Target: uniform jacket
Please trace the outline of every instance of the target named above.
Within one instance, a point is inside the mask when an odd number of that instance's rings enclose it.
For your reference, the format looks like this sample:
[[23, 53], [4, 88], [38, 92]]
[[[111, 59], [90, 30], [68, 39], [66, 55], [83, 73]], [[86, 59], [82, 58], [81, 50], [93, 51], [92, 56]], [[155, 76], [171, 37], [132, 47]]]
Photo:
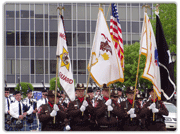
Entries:
[[107, 101], [103, 98], [101, 101], [99, 98], [98, 102], [97, 107], [96, 105], [94, 112], [95, 110], [96, 119], [98, 123], [98, 125], [106, 125], [104, 126], [109, 125], [113, 125], [117, 123], [117, 116], [121, 116], [119, 115], [121, 114], [119, 110], [120, 110], [119, 108], [121, 107], [117, 106], [119, 104], [115, 104], [112, 100], [112, 105], [113, 109], [114, 110], [110, 111], [110, 117], [108, 117], [107, 105], [106, 107], [105, 102]]
[[[126, 121], [130, 120], [130, 115], [126, 113], [132, 108], [132, 104], [129, 102], [128, 98], [127, 100], [120, 103], [121, 118], [125, 120]], [[136, 117], [132, 119], [134, 119], [137, 120], [141, 118], [140, 115], [141, 109], [140, 105], [138, 101], [135, 101], [134, 105]]]
[[84, 110], [84, 114], [82, 117], [82, 112], [80, 110], [81, 104], [82, 106], [83, 101], [81, 102], [76, 96], [76, 99], [72, 102], [69, 103], [69, 108], [68, 106], [67, 112], [71, 121], [73, 124], [74, 126], [74, 122], [76, 124], [83, 124], [83, 123], [87, 124], [90, 116], [91, 115], [93, 114], [93, 109], [92, 105], [87, 97], [87, 99], [86, 99], [88, 103], [88, 107], [87, 105], [85, 112]]
[[[161, 102], [163, 101], [157, 101], [155, 102], [156, 104], [156, 108], [159, 109], [159, 112], [155, 114], [155, 118], [158, 119], [163, 119], [163, 115], [169, 116], [168, 115], [169, 113], [167, 109], [163, 103]], [[154, 101], [150, 100], [145, 104], [144, 105], [141, 111], [141, 116], [145, 117], [146, 119], [151, 120], [153, 116], [152, 110], [148, 109], [148, 108], [153, 102]]]
[[57, 110], [57, 115], [55, 117], [56, 122], [57, 123], [53, 124], [54, 117], [51, 117], [50, 114], [53, 110], [53, 105], [48, 102], [47, 104], [44, 104], [39, 107], [38, 113], [38, 117], [42, 125], [42, 130], [51, 131], [61, 130], [64, 122], [65, 117], [66, 119], [66, 114], [64, 110], [61, 105], [58, 104], [58, 106], [60, 110], [58, 112]]

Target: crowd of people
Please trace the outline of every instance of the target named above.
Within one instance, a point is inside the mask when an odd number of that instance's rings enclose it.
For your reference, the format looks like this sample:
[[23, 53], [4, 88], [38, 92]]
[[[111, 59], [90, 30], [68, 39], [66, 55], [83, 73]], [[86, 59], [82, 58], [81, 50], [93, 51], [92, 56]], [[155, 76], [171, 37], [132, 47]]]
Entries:
[[167, 116], [169, 112], [161, 100], [158, 99], [152, 88], [148, 90], [150, 96], [146, 99], [141, 96], [141, 95], [137, 93], [134, 101], [134, 92], [135, 88], [131, 86], [126, 89], [125, 93], [126, 97], [122, 97], [122, 89], [118, 87], [108, 87], [105, 83], [101, 89], [99, 87], [89, 88], [86, 96], [86, 98], [84, 94], [86, 89], [82, 83], [78, 83], [75, 89], [76, 95], [75, 93], [76, 98], [73, 102], [61, 91], [57, 93], [55, 98], [55, 90], [42, 90], [42, 98], [37, 101], [36, 99], [33, 99], [33, 95], [32, 90], [27, 90], [27, 97], [24, 99], [22, 99], [22, 95], [20, 91], [15, 91], [13, 96], [9, 96], [9, 89], [5, 88], [5, 130], [8, 131], [165, 131], [166, 129], [163, 115]]

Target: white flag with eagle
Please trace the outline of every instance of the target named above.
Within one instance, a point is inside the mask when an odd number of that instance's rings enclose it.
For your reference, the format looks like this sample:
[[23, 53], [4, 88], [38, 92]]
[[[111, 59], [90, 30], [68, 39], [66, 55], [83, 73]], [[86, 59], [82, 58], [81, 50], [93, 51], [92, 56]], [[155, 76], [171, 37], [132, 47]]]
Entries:
[[63, 19], [62, 14], [59, 18], [58, 23], [58, 31], [57, 48], [56, 55], [60, 57], [59, 60], [58, 75], [60, 83], [63, 88], [71, 100], [72, 101], [76, 100], [75, 99], [75, 93], [74, 84], [73, 73], [72, 73], [70, 60], [69, 53], [67, 48], [66, 37], [64, 30]]
[[[97, 18], [96, 29], [94, 39], [89, 62], [88, 69], [93, 80], [101, 87], [105, 84], [109, 85], [115, 82], [124, 82], [124, 76], [121, 64], [117, 53], [115, 50], [115, 48], [110, 34], [109, 29], [104, 16], [103, 9], [101, 8], [99, 8], [98, 19]], [[92, 66], [90, 70], [91, 59], [92, 57]]]

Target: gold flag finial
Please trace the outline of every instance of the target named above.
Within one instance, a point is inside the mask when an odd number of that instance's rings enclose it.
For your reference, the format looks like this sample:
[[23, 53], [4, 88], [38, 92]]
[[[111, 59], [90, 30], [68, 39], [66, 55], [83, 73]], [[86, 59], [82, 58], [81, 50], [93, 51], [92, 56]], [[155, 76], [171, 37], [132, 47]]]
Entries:
[[59, 14], [62, 15], [62, 10], [65, 10], [65, 8], [61, 6], [59, 7], [57, 7], [57, 11], [59, 8]]
[[102, 8], [102, 5], [106, 4], [104, 3], [100, 3], [100, 8]]
[[156, 4], [156, 10], [155, 12], [158, 16], [159, 14], [159, 8], [160, 4]]
[[147, 8], [151, 8], [150, 7], [149, 5], [143, 5], [142, 8], [146, 7], [145, 8], [145, 12], [147, 13]]

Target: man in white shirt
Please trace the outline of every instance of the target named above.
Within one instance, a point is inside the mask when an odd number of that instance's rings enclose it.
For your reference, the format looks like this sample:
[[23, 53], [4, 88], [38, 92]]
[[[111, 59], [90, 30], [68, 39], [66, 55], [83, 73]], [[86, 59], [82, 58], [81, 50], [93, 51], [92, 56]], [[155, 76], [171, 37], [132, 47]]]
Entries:
[[7, 88], [5, 88], [5, 110], [4, 108], [5, 112], [5, 130], [7, 130], [8, 132], [10, 125], [9, 127], [10, 123], [9, 125], [10, 121], [10, 114], [9, 116], [10, 110], [10, 106], [11, 102], [9, 96], [9, 89]]
[[48, 102], [47, 96], [45, 95], [47, 95], [47, 91], [45, 90], [43, 90], [42, 93], [42, 98], [37, 101], [37, 111], [42, 104], [47, 104]]
[[[26, 115], [30, 115], [33, 111], [33, 109], [31, 105], [28, 111], [27, 108], [28, 107], [24, 105], [21, 100], [21, 93], [19, 91], [15, 91], [15, 102], [11, 104], [10, 105], [10, 115], [11, 115], [13, 119], [12, 120], [12, 129], [10, 130], [15, 131], [27, 131], [31, 130], [28, 128], [30, 127], [26, 125]], [[24, 125], [23, 126], [23, 127], [20, 126]], [[17, 125], [18, 124], [20, 125]]]

